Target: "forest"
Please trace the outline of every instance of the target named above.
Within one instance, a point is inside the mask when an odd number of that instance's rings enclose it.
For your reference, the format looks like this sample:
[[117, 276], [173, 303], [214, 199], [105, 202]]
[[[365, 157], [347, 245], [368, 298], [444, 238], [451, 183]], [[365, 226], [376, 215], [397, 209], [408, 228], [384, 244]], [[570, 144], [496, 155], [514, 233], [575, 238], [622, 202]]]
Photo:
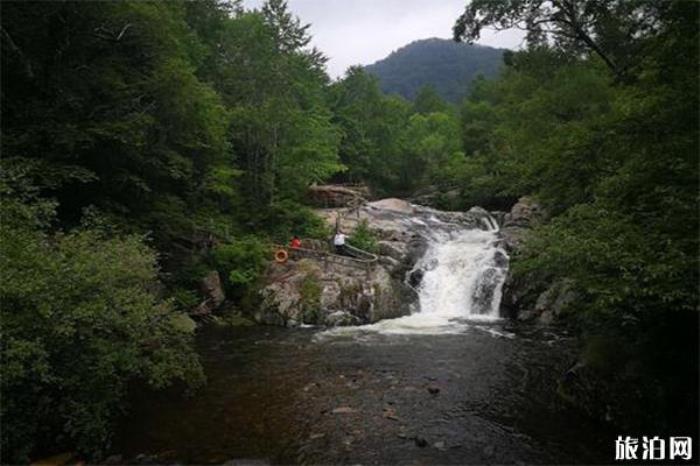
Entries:
[[427, 191], [438, 193], [437, 208], [464, 211], [475, 205], [505, 211], [522, 195], [535, 196], [551, 215], [549, 221], [535, 229], [511, 264], [517, 277], [539, 290], [555, 279], [566, 279], [581, 297], [565, 317], [603, 373], [615, 373], [614, 390], [636, 389], [626, 405], [632, 427], [697, 426], [698, 230], [698, 38], [699, 3], [687, 1], [607, 1], [561, 2], [560, 9], [535, 8], [532, 0], [505, 3], [473, 0], [455, 25], [455, 40], [475, 41], [483, 27], [529, 24], [526, 49], [504, 53], [502, 73], [495, 79], [478, 78], [461, 103], [446, 102], [428, 85], [412, 101], [382, 93], [378, 80], [359, 66], [349, 68], [341, 79], [331, 80], [325, 70], [326, 56], [310, 45], [309, 29], [282, 0], [267, 0], [261, 9], [244, 9], [240, 0], [129, 2], [2, 1], [2, 128], [0, 256], [2, 462], [24, 462], [46, 452], [72, 448], [98, 460], [106, 451], [130, 387], [137, 381], [158, 389], [174, 385], [194, 391], [207, 382], [193, 344], [194, 333], [180, 318], [199, 302], [197, 284], [208, 270], [219, 270], [229, 297], [243, 310], [255, 306], [255, 284], [271, 256], [270, 245], [292, 236], [326, 239], [331, 232], [306, 203], [306, 187], [327, 182], [364, 183], [378, 196], [408, 197]]
[[441, 97], [450, 103], [457, 104], [469, 93], [473, 81], [478, 77], [493, 78], [497, 76], [502, 66], [502, 57], [504, 50], [485, 46], [467, 44], [446, 39], [431, 38], [415, 41], [393, 52], [385, 58], [365, 67], [366, 71], [379, 78], [380, 89], [387, 94], [398, 94], [413, 101], [423, 86], [432, 86]]

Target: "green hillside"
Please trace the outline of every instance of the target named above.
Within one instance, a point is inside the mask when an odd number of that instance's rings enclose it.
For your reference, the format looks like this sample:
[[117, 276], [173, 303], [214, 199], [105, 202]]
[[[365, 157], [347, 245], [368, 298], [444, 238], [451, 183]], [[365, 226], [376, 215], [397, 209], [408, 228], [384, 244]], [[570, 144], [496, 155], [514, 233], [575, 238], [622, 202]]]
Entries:
[[432, 38], [413, 42], [393, 52], [386, 58], [366, 67], [367, 71], [379, 78], [382, 90], [387, 93], [395, 93], [412, 100], [423, 85], [432, 85], [443, 98], [452, 102], [457, 102], [468, 92], [471, 81], [480, 74], [488, 77], [495, 76], [501, 67], [503, 50], [484, 46], [464, 44], [445, 39]]

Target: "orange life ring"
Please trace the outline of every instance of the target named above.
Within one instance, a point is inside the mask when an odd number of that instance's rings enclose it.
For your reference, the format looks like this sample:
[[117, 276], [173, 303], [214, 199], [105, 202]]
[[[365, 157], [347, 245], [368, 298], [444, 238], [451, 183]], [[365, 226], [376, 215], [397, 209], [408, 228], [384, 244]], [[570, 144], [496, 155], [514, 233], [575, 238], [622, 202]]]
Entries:
[[288, 257], [288, 252], [284, 249], [280, 249], [276, 251], [275, 256], [275, 261], [279, 263], [283, 263], [287, 261]]

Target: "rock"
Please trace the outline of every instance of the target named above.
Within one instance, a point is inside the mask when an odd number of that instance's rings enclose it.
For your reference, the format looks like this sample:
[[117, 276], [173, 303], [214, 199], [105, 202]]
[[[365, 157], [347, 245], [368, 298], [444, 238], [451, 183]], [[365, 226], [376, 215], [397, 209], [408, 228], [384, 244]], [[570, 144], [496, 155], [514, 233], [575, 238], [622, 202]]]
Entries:
[[426, 447], [428, 444], [427, 440], [425, 438], [418, 436], [417, 435], [414, 439], [415, 444], [419, 447], [422, 448]]
[[534, 311], [530, 310], [526, 310], [519, 312], [517, 315], [517, 319], [524, 322], [529, 321], [534, 319], [538, 316], [537, 315]]
[[352, 187], [337, 185], [313, 185], [308, 188], [307, 197], [315, 205], [331, 207], [336, 207], [358, 205], [364, 202], [369, 195], [369, 189], [365, 186], [352, 186]]
[[324, 324], [331, 327], [356, 325], [360, 323], [357, 317], [347, 312], [343, 311], [336, 311], [331, 313], [326, 316]]
[[200, 282], [200, 290], [205, 300], [190, 314], [200, 316], [208, 315], [215, 310], [220, 307], [225, 300], [225, 296], [219, 274], [217, 271], [210, 271]]
[[521, 227], [530, 228], [542, 222], [546, 216], [546, 215], [540, 204], [529, 197], [526, 196], [519, 199], [517, 203], [512, 207], [510, 212], [504, 216], [503, 228], [514, 227]]
[[117, 465], [124, 464], [124, 460], [122, 455], [111, 455], [104, 460], [103, 464], [110, 465]]
[[396, 409], [389, 407], [385, 407], [383, 410], [383, 417], [389, 419], [389, 420], [398, 421], [400, 420], [396, 413]]
[[539, 224], [546, 219], [546, 213], [539, 204], [529, 197], [522, 197], [512, 208], [510, 212], [504, 215], [500, 231], [506, 247], [507, 251], [516, 251], [522, 243], [530, 228]]
[[343, 407], [338, 407], [332, 410], [332, 414], [349, 414], [357, 412], [355, 409], [345, 406], [341, 406]]
[[385, 199], [369, 203], [367, 204], [373, 208], [398, 212], [406, 214], [414, 214], [414, 208], [412, 204], [402, 199], [394, 198]]
[[402, 243], [395, 241], [379, 241], [378, 244], [379, 250], [379, 254], [384, 256], [388, 256], [400, 262], [404, 257], [406, 253], [406, 246]]
[[420, 284], [425, 273], [422, 269], [416, 269], [410, 273], [408, 280], [409, 284], [413, 287], [417, 289]]
[[438, 441], [440, 442], [435, 442], [433, 445], [436, 449], [444, 451], [445, 449], [446, 451], [445, 442], [443, 441]]
[[[548, 216], [539, 204], [529, 197], [523, 197], [512, 207], [510, 212], [504, 215], [500, 232], [503, 242], [503, 247], [510, 253], [517, 253], [532, 227], [541, 224]], [[523, 321], [533, 320], [541, 313], [543, 309], [535, 310], [538, 290], [536, 289], [537, 281], [526, 277], [515, 278], [509, 269], [503, 288], [502, 301], [502, 314]], [[496, 258], [502, 262], [504, 258]]]
[[554, 315], [552, 311], [546, 310], [539, 315], [538, 319], [538, 323], [546, 325], [550, 325], [554, 320]]
[[390, 271], [393, 273], [395, 271], [401, 267], [401, 263], [397, 260], [389, 256], [380, 256], [379, 259], [379, 263], [385, 267]]
[[534, 308], [534, 315], [539, 314], [538, 322], [544, 324], [551, 324], [555, 319], [561, 315], [574, 303], [579, 299], [578, 295], [573, 288], [573, 284], [567, 280], [560, 280], [555, 282], [548, 288], [538, 296]]
[[502, 227], [504, 223], [507, 212], [501, 211], [491, 211], [490, 214], [496, 221], [498, 225]]

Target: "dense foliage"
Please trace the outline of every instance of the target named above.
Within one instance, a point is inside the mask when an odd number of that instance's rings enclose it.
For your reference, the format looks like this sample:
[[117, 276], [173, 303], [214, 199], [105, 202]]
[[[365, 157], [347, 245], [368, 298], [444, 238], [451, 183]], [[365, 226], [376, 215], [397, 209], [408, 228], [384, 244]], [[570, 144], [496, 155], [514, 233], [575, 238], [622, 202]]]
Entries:
[[[22, 203], [15, 199], [4, 199], [1, 208], [0, 240], [4, 250], [0, 259], [2, 315], [2, 433], [4, 460], [24, 458], [35, 447], [46, 445], [76, 446], [86, 452], [97, 452], [109, 435], [114, 414], [121, 409], [127, 382], [133, 378], [143, 379], [156, 388], [166, 386], [174, 380], [182, 380], [194, 387], [204, 379], [192, 345], [192, 328], [180, 324], [181, 316], [157, 294], [158, 272], [155, 255], [138, 236], [113, 234], [95, 225], [78, 228], [68, 233], [50, 232], [48, 227], [54, 218], [54, 203], [25, 196]], [[5, 182], [2, 187], [5, 195], [10, 188]]]
[[462, 195], [465, 206], [490, 199], [493, 203], [535, 193], [553, 218], [530, 236], [521, 255], [513, 260], [514, 272], [541, 290], [554, 281], [565, 279], [579, 296], [572, 314], [582, 325], [589, 342], [600, 341], [601, 336], [617, 342], [604, 355], [623, 391], [636, 387], [635, 401], [625, 406], [627, 414], [643, 403], [647, 412], [626, 418], [630, 425], [644, 417], [647, 427], [663, 428], [670, 419], [696, 423], [697, 397], [697, 331], [686, 331], [689, 326], [697, 330], [698, 290], [698, 127], [698, 32], [699, 8], [696, 2], [576, 2], [564, 0], [547, 9], [539, 2], [513, 2], [507, 5], [483, 1], [471, 2], [455, 28], [456, 36], [474, 39], [482, 26], [530, 25], [528, 50], [506, 56], [507, 67], [501, 79], [491, 82], [481, 81], [461, 107], [463, 138], [468, 155], [463, 171]]
[[393, 52], [385, 58], [371, 65], [365, 67], [366, 71], [379, 79], [381, 90], [388, 94], [397, 94], [409, 100], [415, 99], [421, 88], [426, 85], [431, 85], [442, 98], [456, 104], [469, 92], [472, 81], [480, 75], [490, 78], [497, 76], [502, 65], [503, 50], [479, 45], [466, 45], [443, 39], [432, 38], [413, 42]]
[[180, 378], [196, 386], [202, 374], [191, 346], [191, 328], [184, 313], [199, 302], [198, 281], [210, 270], [219, 270], [232, 299], [243, 297], [262, 271], [271, 241], [286, 241], [292, 233], [316, 237], [328, 234], [323, 222], [299, 204], [307, 186], [343, 170], [338, 154], [340, 135], [327, 102], [324, 57], [308, 46], [307, 27], [289, 12], [284, 1], [270, 0], [259, 10], [245, 11], [238, 2], [203, 1], [197, 2], [2, 2], [2, 168], [3, 172], [2, 289], [2, 448], [4, 461], [24, 462], [29, 455], [76, 447], [84, 453], [98, 453], [109, 441], [112, 420], [123, 404], [124, 388], [131, 380], [142, 379], [158, 387]]
[[379, 88], [378, 80], [359, 67], [351, 67], [344, 78], [330, 87], [330, 97], [335, 121], [341, 129], [342, 133], [339, 151], [342, 163], [348, 167], [346, 179], [368, 183], [377, 195], [394, 195], [409, 196], [421, 189], [434, 185], [444, 186], [450, 184], [450, 174], [454, 164], [464, 159], [459, 136], [459, 117], [456, 110], [438, 96], [434, 89], [428, 86], [421, 89], [418, 100], [412, 104], [400, 97], [384, 95]]

